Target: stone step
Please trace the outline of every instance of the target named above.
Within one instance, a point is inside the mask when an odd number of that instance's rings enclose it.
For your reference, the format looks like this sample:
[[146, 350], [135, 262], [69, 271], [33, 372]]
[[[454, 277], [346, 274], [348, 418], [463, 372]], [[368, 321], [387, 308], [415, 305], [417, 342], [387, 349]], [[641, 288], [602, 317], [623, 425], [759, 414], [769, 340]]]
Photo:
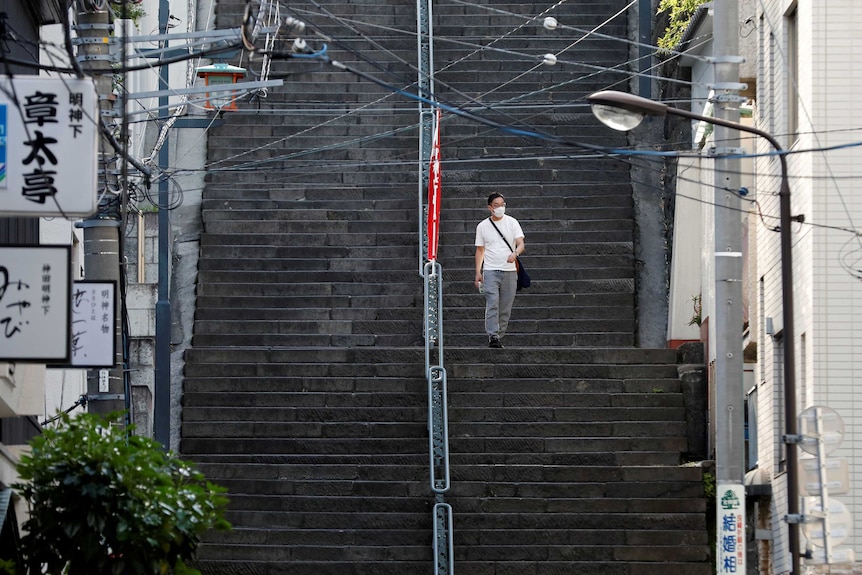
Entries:
[[[515, 358], [530, 351], [521, 349], [506, 352], [507, 363], [498, 364], [489, 360], [502, 354], [497, 350], [487, 349], [470, 362], [448, 362], [446, 368], [450, 378], [461, 378], [470, 380], [491, 378], [510, 379], [542, 379], [555, 380], [561, 378], [623, 380], [639, 380], [670, 379], [678, 377], [677, 367], [673, 365], [624, 363], [617, 364], [569, 363], [565, 364], [540, 362], [518, 363]], [[287, 362], [257, 362], [251, 359], [251, 354], [242, 354], [231, 361], [218, 361], [226, 356], [215, 353], [210, 361], [193, 361], [191, 353], [187, 355], [186, 375], [191, 377], [207, 375], [216, 376], [276, 377], [284, 376], [286, 372], [295, 374], [300, 373], [306, 377], [341, 377], [373, 375], [378, 376], [408, 376], [416, 373], [416, 366], [420, 366], [418, 376], [422, 375], [421, 360], [414, 364], [382, 359], [376, 362], [315, 362], [305, 363], [299, 360]], [[555, 355], [551, 349], [543, 357], [564, 356], [567, 349], [559, 349]], [[199, 350], [199, 356], [207, 354], [207, 350]]]
[[[417, 348], [425, 344], [422, 334], [411, 335], [391, 334], [284, 334], [275, 336], [269, 335], [236, 336], [226, 335], [193, 335], [193, 345], [204, 347], [222, 347], [230, 344], [246, 347], [270, 346], [275, 347], [292, 347], [312, 345], [324, 348], [333, 347], [363, 348], [368, 347], [393, 347], [399, 345]], [[509, 348], [550, 348], [627, 347], [636, 344], [631, 328], [623, 332], [610, 332], [604, 331], [592, 333], [564, 334], [506, 334], [505, 345]], [[487, 345], [487, 335], [477, 334], [447, 336], [445, 345], [463, 348], [481, 349]]]
[[[674, 407], [591, 407], [587, 409], [580, 407], [530, 408], [495, 408], [479, 407], [468, 409], [450, 407], [449, 414], [452, 422], [487, 422], [516, 423], [524, 421], [567, 423], [571, 422], [684, 421], [685, 414], [681, 405]], [[427, 421], [427, 397], [423, 405], [363, 406], [309, 406], [297, 407], [291, 403], [295, 398], [292, 394], [280, 401], [267, 398], [270, 402], [256, 408], [255, 423], [272, 422], [319, 422], [323, 413], [328, 423], [347, 422], [372, 423], [380, 421], [389, 423]], [[192, 398], [184, 402], [184, 422], [247, 422], [248, 414], [246, 407], [211, 407], [209, 398], [198, 399]], [[393, 403], [405, 403], [405, 399], [398, 395]], [[203, 402], [204, 407], [195, 407]]]
[[[268, 197], [249, 198], [244, 193], [242, 198], [222, 199], [205, 199], [202, 203], [203, 213], [224, 211], [241, 213], [245, 211], [262, 211], [269, 213], [283, 210], [293, 212], [299, 217], [306, 217], [306, 211], [318, 218], [321, 214], [344, 213], [345, 200], [333, 199], [272, 199]], [[624, 209], [632, 207], [631, 193], [622, 193], [618, 195], [598, 195], [554, 196], [543, 194], [538, 204], [534, 196], [520, 192], [516, 194], [507, 194], [507, 200], [516, 206], [529, 205], [531, 213], [548, 213], [548, 218], [563, 213], [578, 212], [583, 210]], [[453, 196], [447, 189], [443, 196], [441, 207], [442, 218], [471, 220], [484, 217], [484, 198]], [[361, 212], [378, 212], [385, 213], [393, 211], [409, 214], [417, 213], [417, 197], [406, 197], [375, 200], [369, 204], [367, 200], [361, 200]], [[264, 196], [261, 190], [257, 190], [257, 196]]]
[[[278, 509], [286, 496], [290, 496], [289, 510], [296, 512], [325, 512], [331, 510], [334, 502], [345, 513], [386, 513], [415, 511], [421, 513], [426, 511], [428, 504], [411, 495], [399, 497], [391, 494], [374, 495], [386, 488], [382, 485], [353, 483], [350, 494], [342, 484], [340, 490], [331, 489], [327, 495], [296, 495], [298, 483], [267, 480], [231, 481], [221, 478], [220, 483], [245, 494], [231, 498], [232, 508], [239, 511], [252, 511], [256, 509]], [[630, 498], [615, 498], [591, 497], [581, 494], [574, 498], [567, 497], [555, 498], [550, 506], [543, 498], [531, 497], [506, 498], [493, 495], [456, 497], [460, 513], [476, 513], [480, 512], [509, 513], [526, 512], [550, 508], [549, 512], [653, 513], [657, 512], [690, 513], [702, 513], [707, 505], [702, 497]], [[562, 537], [561, 533], [543, 543], [553, 545]], [[306, 484], [309, 490], [317, 486], [314, 482]], [[327, 534], [321, 532], [319, 538], [328, 538]]]
[[[215, 454], [199, 455], [189, 459], [208, 476], [216, 476], [226, 479], [239, 478], [252, 478], [276, 473], [283, 467], [319, 465], [328, 466], [355, 466], [361, 468], [380, 466], [428, 467], [428, 455], [400, 454], [324, 454], [257, 455], [253, 454]], [[679, 466], [679, 455], [661, 451], [641, 451], [636, 453], [623, 451], [607, 452], [585, 451], [581, 452], [518, 453], [507, 452], [495, 453], [450, 453], [451, 465], [472, 465], [476, 464], [493, 465], [546, 465], [585, 466], [624, 464], [638, 466], [662, 465], [646, 463], [638, 465], [629, 463], [633, 456], [647, 458], [654, 457], [661, 458], [669, 455], [677, 455], [668, 466]]]
[[[320, 186], [303, 178], [294, 184], [289, 178], [261, 182], [252, 189], [242, 187], [242, 194], [237, 193], [238, 182], [242, 186], [242, 174], [218, 173], [219, 182], [213, 182], [213, 174], [209, 175], [210, 181], [203, 201], [230, 202], [239, 200], [288, 201], [313, 202], [325, 202], [337, 204], [344, 201], [365, 201], [365, 209], [374, 209], [397, 201], [417, 203], [416, 186], [406, 190], [402, 184], [384, 181], [378, 183], [373, 187], [345, 186]], [[595, 202], [597, 198], [606, 198], [612, 202], [632, 202], [630, 182], [624, 181], [620, 183], [572, 180], [556, 182], [528, 182], [513, 184], [503, 181], [494, 182], [494, 189], [474, 182], [446, 182], [443, 209], [451, 202], [456, 206], [464, 208], [475, 207], [481, 208], [487, 195], [493, 191], [499, 191], [519, 205], [533, 205], [538, 208], [547, 200], [549, 208], [558, 205], [577, 205], [579, 198], [590, 198], [589, 202]]]
[[[328, 562], [283, 559], [273, 562], [246, 560], [200, 561], [193, 563], [207, 575], [235, 575], [239, 573], [250, 573], [272, 575], [340, 575], [364, 573], [365, 568], [377, 575], [402, 575], [406, 573], [417, 573], [428, 568], [429, 563], [433, 565], [431, 558], [421, 561], [401, 561], [391, 557], [384, 561], [375, 562], [358, 559]], [[628, 561], [616, 571], [622, 575], [709, 575], [715, 571], [709, 563], [701, 564], [682, 561], [666, 560], [659, 563]], [[537, 569], [537, 563], [532, 561], [501, 561], [506, 555], [497, 554], [496, 559], [486, 561], [458, 560], [457, 569], [475, 575], [495, 575], [502, 567], [516, 573], [528, 573]], [[566, 560], [558, 561], [543, 560], [538, 564], [548, 573], [607, 573], [609, 560], [591, 561]], [[254, 557], [253, 549], [242, 545], [239, 552], [241, 556]], [[356, 571], [356, 563], [361, 563], [363, 571]], [[614, 554], [615, 558], [622, 556], [624, 561], [624, 554]], [[204, 543], [200, 556], [207, 549]], [[668, 548], [669, 555], [673, 556], [672, 549]]]
[[[378, 232], [374, 233], [329, 233], [324, 235], [309, 233], [294, 233], [286, 234], [258, 233], [253, 226], [245, 233], [217, 233], [209, 232], [201, 237], [202, 249], [211, 246], [290, 246], [296, 248], [325, 245], [340, 246], [354, 245], [365, 246], [417, 246], [418, 231], [395, 233]], [[576, 229], [552, 232], [538, 230], [524, 229], [528, 248], [533, 244], [625, 242], [632, 242], [633, 234], [630, 224], [619, 220], [610, 220], [604, 225], [607, 229], [594, 230], [590, 229], [582, 230]], [[475, 224], [471, 231], [453, 232], [447, 235], [444, 243], [469, 247], [475, 244]]]
[[[201, 374], [199, 365], [187, 364], [188, 368], [184, 383], [184, 389], [191, 394], [200, 393], [221, 396], [228, 392], [250, 392], [264, 394], [276, 391], [296, 393], [311, 390], [321, 393], [339, 392], [351, 394], [352, 399], [359, 393], [372, 393], [404, 391], [407, 385], [417, 393], [425, 394], [427, 383], [422, 377], [370, 375], [339, 376], [273, 375], [257, 376], [253, 375], [225, 376]], [[660, 378], [632, 379], [610, 378], [554, 378], [550, 380], [539, 378], [477, 378], [467, 382], [449, 381], [449, 388], [460, 393], [478, 390], [508, 395], [516, 398], [527, 390], [528, 395], [547, 398], [549, 393], [591, 393], [603, 391], [608, 394], [628, 393], [664, 395], [681, 393], [679, 379]], [[639, 395], [638, 400], [652, 405], [652, 399]], [[216, 399], [210, 399], [203, 405], [220, 405]], [[493, 406], [494, 402], [485, 395], [485, 401]], [[546, 399], [550, 405], [556, 404], [552, 400]], [[535, 393], [541, 387], [543, 394]]]
[[[656, 530], [675, 529], [682, 532], [705, 529], [705, 515], [701, 513], [653, 513], [648, 515], [641, 513], [537, 513], [469, 513], [457, 514], [455, 533], [460, 528], [467, 530], [478, 529], [493, 531], [510, 529], [514, 522], [540, 529], [565, 529], [582, 530], [605, 529]], [[270, 526], [297, 527], [299, 521], [304, 529], [344, 529], [344, 516], [336, 511], [308, 514], [271, 510], [255, 510], [251, 511], [229, 511], [227, 515], [228, 520], [236, 521], [253, 528]], [[430, 513], [379, 513], [370, 512], [362, 514], [351, 514], [350, 528], [358, 533], [366, 529], [420, 530], [429, 528]]]
[[[287, 456], [310, 456], [365, 455], [372, 458], [382, 454], [390, 455], [399, 454], [428, 459], [427, 443], [428, 439], [426, 434], [412, 439], [402, 438], [337, 438], [326, 440], [310, 438], [268, 440], [264, 438], [182, 438], [181, 443], [182, 452], [210, 456], [241, 456], [254, 455], [258, 458], [275, 459]], [[664, 452], [684, 453], [688, 447], [685, 437], [610, 437], [548, 438], [508, 438], [504, 439], [455, 437], [450, 442], [450, 451], [454, 453], [470, 454], [508, 454], [515, 452], [538, 454], [601, 453], [609, 452], [634, 454]], [[626, 496], [644, 496], [649, 495], [632, 487]]]
[[[334, 369], [339, 369], [338, 364], [357, 365], [385, 363], [390, 364], [417, 364], [423, 361], [424, 351], [401, 346], [368, 350], [359, 350], [340, 348], [321, 349], [313, 347], [301, 346], [290, 349], [275, 349], [268, 346], [238, 349], [234, 346], [226, 346], [221, 348], [201, 350], [193, 348], [187, 349], [185, 353], [186, 360], [193, 364], [208, 363], [295, 363], [332, 365]], [[594, 365], [606, 369], [613, 369], [618, 366], [642, 365], [659, 367], [676, 378], [676, 366], [677, 350], [671, 349], [628, 348], [624, 349], [595, 347], [586, 349], [514, 350], [506, 352], [511, 361], [521, 364], [554, 365]], [[487, 356], [478, 358], [473, 350], [445, 349], [445, 359], [446, 363], [467, 364], [483, 364], [496, 352], [489, 350]]]
[[[325, 252], [325, 249], [314, 248], [292, 257], [251, 257], [253, 252], [243, 257], [217, 257], [209, 250], [205, 257], [199, 259], [199, 269], [203, 271], [217, 271], [221, 270], [238, 272], [253, 271], [283, 271], [288, 270], [298, 272], [314, 271], [387, 270], [416, 273], [417, 263], [415, 250], [400, 250], [406, 253], [384, 257], [376, 256], [373, 250], [361, 257], [357, 255], [339, 256], [329, 259], [322, 257], [311, 257], [313, 252]], [[634, 260], [632, 254], [597, 254], [571, 255], [535, 253], [531, 250], [524, 258], [524, 262], [529, 259], [531, 269], [545, 268], [542, 275], [547, 278], [551, 274], [568, 277], [586, 268], [599, 272], [603, 268], [615, 269], [631, 266]], [[467, 268], [472, 272], [470, 258], [466, 257], [461, 260], [447, 260], [444, 269], [444, 286], [452, 271]], [[568, 263], [574, 269], [568, 270], [560, 269], [563, 263]]]
[[[612, 420], [642, 419], [641, 413], [655, 413], [669, 415], [668, 411], [683, 407], [681, 395], [673, 393], [655, 393], [651, 395], [633, 392], [624, 393], [620, 391], [600, 393], [584, 391], [586, 384], [581, 380], [569, 390], [563, 392], [532, 385], [527, 391], [512, 393], [496, 400], [485, 393], [459, 392], [458, 396], [450, 398], [449, 412], [455, 421], [493, 421], [496, 416], [508, 420], [515, 416], [536, 421], [554, 421], [557, 410], [560, 420], [580, 419], [601, 420], [607, 415], [613, 415]], [[286, 391], [259, 391], [254, 394], [237, 390], [190, 390], [183, 396], [183, 405], [190, 410], [185, 415], [190, 420], [204, 420], [208, 417], [239, 420], [244, 408], [255, 407], [261, 410], [258, 415], [264, 419], [297, 420], [314, 416], [314, 411], [326, 408], [333, 410], [332, 418], [356, 417], [362, 420], [374, 419], [377, 412], [388, 414], [380, 420], [389, 421], [391, 417], [404, 418], [414, 415], [392, 413], [390, 409], [427, 408], [427, 396], [421, 392], [404, 393], [399, 390], [386, 390], [379, 388], [365, 392], [367, 397], [356, 390], [350, 399], [328, 398], [328, 392], [314, 386], [310, 378], [303, 377], [301, 388], [285, 385]], [[615, 387], [619, 382], [615, 380], [596, 380], [592, 385], [596, 387]], [[351, 408], [361, 408], [369, 413], [349, 414]], [[195, 406], [203, 406], [208, 413], [198, 414]], [[530, 385], [534, 380], [526, 380]]]
[[[327, 421], [322, 422], [265, 421], [255, 420], [184, 421], [183, 432], [186, 439], [202, 438], [235, 439], [267, 437], [276, 440], [318, 439], [331, 440], [352, 438], [397, 439], [420, 436], [427, 427], [427, 422], [398, 421], [386, 422]], [[449, 423], [450, 442], [462, 436], [467, 438], [488, 437], [497, 440], [522, 440], [526, 438], [565, 437], [614, 437], [621, 435], [655, 438], [664, 437], [678, 437], [686, 432], [685, 421], [623, 421], [619, 422], [565, 421], [530, 423], [517, 422], [461, 423], [453, 419]]]
[[[269, 221], [283, 223], [292, 221], [301, 222], [318, 222], [337, 223], [340, 227], [352, 222], [364, 222], [410, 223], [415, 230], [418, 212], [415, 206], [396, 209], [351, 209], [349, 204], [342, 204], [339, 209], [309, 209], [295, 204], [288, 206], [284, 201], [281, 206], [244, 208], [222, 206], [203, 210], [203, 220], [208, 223], [219, 221], [235, 222], [254, 221]], [[589, 206], [591, 207], [552, 208], [548, 207], [520, 209], [521, 213], [529, 216], [529, 220], [518, 214], [524, 221], [540, 222], [545, 226], [553, 226], [568, 222], [598, 220], [631, 219], [633, 215], [633, 206], [608, 207], [604, 206]], [[474, 228], [476, 223], [488, 215], [481, 204], [485, 203], [480, 201], [474, 205], [463, 208], [441, 209], [441, 221], [472, 224]], [[277, 204], [280, 202], [268, 200], [260, 203]]]
[[[263, 284], [241, 281], [199, 284], [198, 293], [207, 296], [248, 296], [265, 297], [285, 295], [302, 296], [362, 296], [385, 295], [403, 296], [421, 293], [421, 285], [416, 284], [357, 282], [335, 282], [321, 283], [317, 282], [287, 283], [270, 282]], [[524, 299], [543, 294], [566, 294], [576, 298], [581, 294], [610, 293], [634, 293], [634, 279], [626, 277], [619, 278], [555, 281], [544, 281], [537, 275], [533, 285], [522, 293]]]
[[[423, 307], [423, 297], [421, 293], [401, 295], [371, 295], [365, 296], [333, 295], [321, 300], [318, 296], [286, 295], [275, 294], [271, 296], [233, 295], [220, 296], [198, 295], [199, 310], [232, 308], [253, 310], [257, 308], [262, 310], [275, 309], [297, 309], [314, 308], [322, 303], [326, 304], [326, 309], [345, 309], [349, 308], [364, 309], [372, 308], [380, 310], [388, 304], [394, 309]], [[590, 308], [604, 309], [610, 307], [618, 309], [628, 306], [627, 316], [633, 313], [632, 293], [541, 293], [522, 291], [516, 299], [518, 308], [528, 314], [532, 308], [542, 308], [552, 315], [550, 310], [560, 309], [564, 318], [567, 309], [586, 310]], [[457, 287], [452, 284], [444, 297], [444, 321], [449, 308], [461, 308], [455, 313], [470, 313], [471, 308], [481, 310], [483, 305], [481, 298], [470, 284], [469, 290], [464, 286]], [[461, 293], [453, 293], [456, 288]]]
[[[397, 284], [407, 281], [422, 282], [416, 272], [415, 261], [405, 260], [397, 269], [376, 269], [362, 265], [361, 259], [343, 263], [345, 269], [320, 269], [312, 270], [287, 268], [275, 269], [252, 269], [241, 266], [234, 270], [200, 268], [199, 281], [212, 285], [237, 283], [278, 284], [300, 284], [317, 283], [330, 285], [339, 284]], [[529, 259], [529, 272], [536, 284], [536, 291], [541, 291], [540, 283], [560, 283], [564, 289], [582, 282], [595, 282], [621, 279], [626, 281], [635, 277], [631, 260], [614, 267], [610, 261], [598, 262], [596, 267], [581, 266], [574, 269], [562, 269], [557, 266], [542, 267], [549, 264], [548, 258], [560, 262], [563, 258], [554, 256], [547, 258]], [[444, 283], [444, 294], [447, 287], [455, 293], [476, 292], [473, 283], [475, 272], [472, 262], [466, 262], [467, 258], [461, 258], [466, 261], [457, 261], [461, 268], [449, 268]], [[468, 285], [468, 289], [463, 285], [453, 285], [459, 282]], [[527, 256], [524, 256], [524, 265], [527, 266]]]
[[[315, 282], [295, 283], [275, 283], [259, 284], [252, 282], [233, 281], [228, 283], [206, 283], [199, 284], [198, 293], [204, 295], [227, 296], [235, 295], [258, 296], [277, 296], [283, 294], [313, 296], [347, 295], [354, 296], [385, 295], [411, 295], [421, 291], [421, 286], [392, 283], [377, 283], [341, 282], [319, 283]], [[593, 282], [579, 282], [584, 284], [583, 289], [588, 289]]]
[[[201, 260], [205, 262], [209, 259], [251, 260], [258, 259], [297, 259], [316, 260], [318, 267], [335, 265], [338, 259], [373, 259], [381, 261], [393, 260], [417, 262], [419, 254], [417, 244], [382, 246], [365, 245], [361, 246], [316, 245], [302, 246], [301, 252], [293, 245], [216, 245], [209, 242], [202, 249]], [[565, 256], [576, 258], [587, 256], [598, 257], [616, 256], [627, 259], [633, 258], [631, 240], [621, 242], [591, 242], [542, 244], [530, 242], [527, 258], [542, 255]], [[472, 252], [472, 242], [467, 245], [440, 245], [441, 250], [459, 249], [461, 254], [468, 259]]]
[[[409, 320], [380, 319], [342, 319], [330, 320], [316, 319], [283, 321], [277, 320], [207, 320], [197, 319], [195, 336], [218, 335], [232, 335], [237, 337], [239, 341], [242, 336], [258, 336], [262, 337], [299, 334], [372, 334], [379, 336], [394, 334], [408, 336], [422, 329], [422, 319], [418, 317]], [[535, 320], [513, 319], [509, 325], [509, 331], [513, 334], [533, 333], [554, 334], [567, 334], [588, 332], [597, 333], [602, 331], [613, 332], [621, 332], [631, 328], [631, 319], [539, 319]], [[444, 334], [470, 334], [485, 333], [483, 322], [471, 321], [467, 322], [449, 321], [444, 329]]]
[[[705, 554], [703, 546], [669, 546], [656, 548], [652, 546], [629, 546], [625, 544], [596, 546], [576, 543], [552, 544], [520, 544], [515, 532], [495, 530], [490, 533], [491, 537], [500, 533], [500, 541], [474, 547], [467, 545], [453, 557], [464, 570], [470, 565], [471, 573], [495, 573], [481, 569], [482, 561], [488, 562], [487, 568], [499, 563], [500, 558], [512, 558], [520, 573], [529, 572], [529, 562], [539, 561], [553, 570], [555, 563], [560, 563], [563, 570], [552, 572], [603, 573], [602, 566], [621, 556], [626, 556], [632, 561], [659, 561], [660, 552], [669, 553], [676, 559], [668, 569], [685, 561], [704, 560]], [[333, 556], [334, 565], [340, 565], [339, 561], [359, 561], [375, 573], [399, 573], [392, 567], [403, 569], [402, 573], [421, 572], [421, 566], [409, 563], [423, 561], [431, 565], [431, 550], [414, 534], [414, 545], [375, 543], [377, 532], [349, 531], [350, 538], [347, 544], [335, 544], [322, 540], [318, 545], [298, 543], [303, 540], [293, 537], [280, 538], [284, 543], [272, 544], [250, 543], [242, 546], [243, 553], [260, 561], [269, 560], [298, 566], [297, 570], [271, 571], [265, 573], [339, 573], [327, 566], [303, 565], [302, 558], [313, 555]], [[213, 559], [231, 557], [231, 547], [213, 551]], [[603, 531], [618, 538], [627, 532], [620, 528], [617, 533], [609, 529]], [[664, 573], [684, 573], [703, 574], [709, 571], [698, 570], [686, 572], [669, 570]], [[262, 572], [249, 567], [235, 568], [239, 572], [257, 573]], [[658, 570], [651, 571], [639, 570], [635, 573], [662, 573]], [[394, 556], [400, 558], [397, 564], [391, 565]], [[688, 532], [681, 532], [680, 536], [690, 536]], [[357, 571], [340, 571], [352, 573]]]
[[[253, 321], [257, 320], [284, 321], [354, 321], [358, 320], [403, 321], [414, 321], [422, 312], [417, 310], [418, 306], [410, 307], [350, 307], [350, 302], [344, 302], [344, 308], [333, 305], [322, 307], [294, 307], [270, 308], [259, 306], [242, 308], [209, 306], [200, 308], [196, 311], [196, 319], [200, 321]], [[541, 306], [525, 307], [520, 304], [517, 308], [517, 321], [538, 320], [563, 320], [567, 319], [588, 320], [604, 320], [608, 319], [627, 320], [634, 320], [634, 313], [630, 306], [621, 305], [612, 309], [596, 306], [575, 306], [550, 308]], [[470, 333], [474, 331], [476, 320], [483, 326], [484, 309], [478, 306], [458, 308], [452, 305], [444, 297], [443, 334]], [[327, 302], [319, 301], [314, 305], [319, 305]]]

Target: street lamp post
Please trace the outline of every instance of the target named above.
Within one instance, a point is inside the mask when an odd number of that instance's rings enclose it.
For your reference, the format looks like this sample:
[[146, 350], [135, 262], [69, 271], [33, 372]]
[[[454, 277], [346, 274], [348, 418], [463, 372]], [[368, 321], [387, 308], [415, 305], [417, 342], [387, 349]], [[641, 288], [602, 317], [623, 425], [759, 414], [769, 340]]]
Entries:
[[612, 129], [627, 131], [633, 129], [647, 116], [673, 115], [754, 134], [767, 140], [776, 150], [780, 162], [781, 176], [779, 195], [780, 217], [780, 249], [782, 265], [782, 305], [784, 352], [783, 362], [784, 372], [785, 433], [784, 440], [787, 450], [787, 472], [789, 543], [792, 556], [792, 575], [799, 574], [799, 505], [798, 464], [796, 444], [797, 438], [797, 412], [795, 386], [795, 368], [793, 286], [791, 239], [790, 231], [792, 222], [787, 164], [786, 157], [780, 144], [773, 136], [759, 129], [718, 118], [704, 116], [631, 94], [613, 91], [601, 91], [590, 95], [588, 99], [597, 118]]

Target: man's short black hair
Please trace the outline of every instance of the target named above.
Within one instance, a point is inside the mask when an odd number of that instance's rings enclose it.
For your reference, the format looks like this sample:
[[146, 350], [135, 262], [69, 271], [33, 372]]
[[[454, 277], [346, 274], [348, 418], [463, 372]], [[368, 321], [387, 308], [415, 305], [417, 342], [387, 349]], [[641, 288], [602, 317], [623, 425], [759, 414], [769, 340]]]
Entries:
[[499, 193], [495, 192], [491, 193], [488, 197], [487, 204], [490, 205], [497, 199], [499, 198], [504, 199], [503, 195]]

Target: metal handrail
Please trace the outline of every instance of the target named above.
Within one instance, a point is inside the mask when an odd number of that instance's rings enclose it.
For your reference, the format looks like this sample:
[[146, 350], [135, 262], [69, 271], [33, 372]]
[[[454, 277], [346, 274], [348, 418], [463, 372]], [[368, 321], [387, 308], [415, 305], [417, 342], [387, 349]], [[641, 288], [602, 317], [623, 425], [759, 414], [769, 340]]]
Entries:
[[429, 458], [431, 490], [435, 493], [441, 494], [447, 492], [450, 486], [448, 435], [448, 412], [447, 381], [445, 369], [436, 365], [430, 369], [428, 392], [429, 444]]
[[425, 264], [423, 271], [424, 283], [424, 328], [425, 350], [425, 371], [426, 377], [430, 377], [430, 369], [434, 354], [433, 349], [437, 351], [435, 365], [443, 367], [442, 301], [442, 268], [438, 262], [430, 261]]
[[445, 503], [436, 503], [433, 509], [434, 522], [435, 523], [433, 545], [435, 569], [434, 571], [435, 575], [454, 575], [453, 532], [453, 522], [451, 506]]
[[[434, 107], [419, 99], [419, 188], [418, 192], [419, 238], [418, 270], [424, 280], [424, 313], [425, 373], [428, 380], [428, 418], [431, 488], [437, 500], [432, 512], [435, 526], [433, 544], [435, 575], [454, 575], [453, 524], [451, 506], [443, 502], [443, 495], [449, 488], [448, 416], [446, 374], [443, 364], [442, 295], [442, 268], [436, 260], [436, 253], [429, 254], [428, 206], [424, 205], [426, 193], [429, 188], [429, 163], [432, 152], [432, 129], [434, 125]], [[417, 32], [418, 87], [420, 95], [427, 98], [434, 94], [433, 33], [432, 0], [417, 0]]]

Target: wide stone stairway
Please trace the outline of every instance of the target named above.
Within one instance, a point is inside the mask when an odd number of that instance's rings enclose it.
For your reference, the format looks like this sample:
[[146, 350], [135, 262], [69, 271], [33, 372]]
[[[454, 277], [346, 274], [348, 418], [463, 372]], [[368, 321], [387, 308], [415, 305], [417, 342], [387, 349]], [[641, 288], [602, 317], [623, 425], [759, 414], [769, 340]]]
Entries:
[[[418, 104], [413, 100], [327, 63], [307, 59], [276, 61], [272, 71], [286, 83], [224, 115], [225, 125], [210, 131], [193, 344], [184, 361], [181, 457], [196, 462], [209, 479], [228, 488], [231, 531], [207, 534], [195, 564], [205, 575], [409, 575], [434, 572], [434, 494], [430, 488], [428, 384], [425, 371], [423, 280], [420, 274]], [[676, 351], [636, 348], [634, 218], [628, 168], [618, 161], [518, 133], [514, 135], [447, 111], [442, 120], [443, 193], [439, 260], [443, 270], [443, 361], [447, 372], [451, 489], [441, 497], [452, 507], [454, 571], [466, 575], [704, 575], [711, 573], [702, 468], [682, 465], [692, 454]], [[603, 36], [627, 37], [623, 0], [561, 2], [550, 14], [573, 29], [550, 31], [541, 26], [548, 2], [476, 3], [452, 0], [434, 3], [436, 88], [439, 99], [496, 122], [584, 143], [624, 147], [625, 139], [601, 129], [583, 104], [583, 95], [626, 79], [617, 72], [598, 72], [628, 60], [628, 45]], [[416, 6], [413, 1], [368, 0], [291, 4], [291, 15], [309, 23], [305, 39], [333, 59], [415, 94]], [[499, 190], [526, 232], [525, 261], [535, 283], [518, 296], [504, 349], [488, 349], [483, 329], [484, 298], [472, 286], [475, 225], [486, 215], [486, 197]], [[219, 28], [238, 25], [246, 2], [219, 0], [217, 18]], [[532, 70], [546, 52], [571, 63]], [[578, 38], [604, 22], [601, 37]]]

